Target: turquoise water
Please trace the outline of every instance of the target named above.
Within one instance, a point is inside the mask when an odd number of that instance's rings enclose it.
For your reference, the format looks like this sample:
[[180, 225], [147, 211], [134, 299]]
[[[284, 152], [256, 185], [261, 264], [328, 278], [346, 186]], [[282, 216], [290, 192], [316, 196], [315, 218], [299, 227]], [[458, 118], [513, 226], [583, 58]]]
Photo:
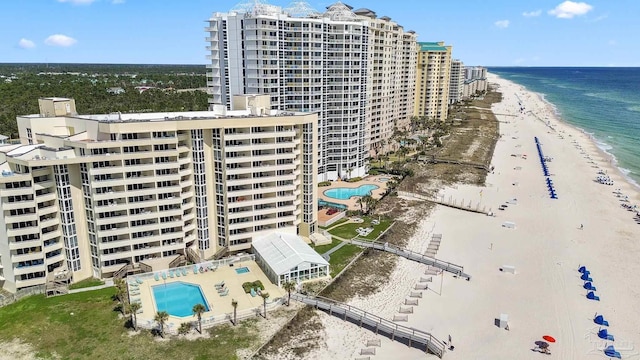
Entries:
[[152, 287], [153, 294], [158, 311], [166, 311], [171, 315], [180, 317], [193, 316], [193, 306], [199, 303], [205, 305], [206, 311], [210, 311], [200, 286], [181, 282], [174, 282], [169, 284], [157, 285]]
[[640, 68], [490, 68], [489, 71], [506, 79], [524, 86], [529, 90], [543, 95], [544, 99], [554, 106], [557, 112], [564, 121], [579, 128], [592, 135], [600, 148], [613, 156], [618, 166], [631, 182], [636, 184], [640, 183], [640, 124]]
[[379, 188], [378, 186], [374, 185], [362, 185], [357, 188], [335, 188], [327, 190], [324, 193], [325, 196], [336, 199], [345, 200], [350, 198], [353, 196], [361, 196], [370, 195], [372, 190]]
[[244, 274], [250, 272], [248, 268], [249, 267], [239, 267], [241, 268], [236, 268], [235, 270], [237, 274]]

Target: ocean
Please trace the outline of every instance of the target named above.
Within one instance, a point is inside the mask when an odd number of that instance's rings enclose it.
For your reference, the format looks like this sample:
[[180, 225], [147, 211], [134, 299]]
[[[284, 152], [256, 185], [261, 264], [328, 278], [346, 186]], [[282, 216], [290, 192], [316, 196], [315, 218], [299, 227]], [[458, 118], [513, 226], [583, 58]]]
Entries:
[[640, 68], [602, 68], [554, 67], [495, 67], [487, 70], [496, 75], [524, 86], [529, 90], [541, 94], [546, 101], [553, 105], [557, 112], [564, 121], [592, 135], [600, 148], [614, 157], [617, 166], [637, 187], [640, 182]]

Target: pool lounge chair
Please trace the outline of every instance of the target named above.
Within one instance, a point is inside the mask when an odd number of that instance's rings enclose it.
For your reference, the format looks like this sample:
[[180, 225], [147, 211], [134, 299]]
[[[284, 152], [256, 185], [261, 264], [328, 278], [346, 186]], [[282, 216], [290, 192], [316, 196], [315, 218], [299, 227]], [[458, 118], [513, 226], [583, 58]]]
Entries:
[[194, 264], [193, 268], [193, 272], [194, 274], [198, 274], [198, 269], [197, 265]]
[[251, 288], [250, 293], [250, 294], [252, 297], [256, 297], [257, 294], [255, 290], [253, 289], [255, 288]]
[[162, 276], [163, 280], [166, 280], [167, 276], [166, 272], [162, 272]]
[[154, 277], [155, 281], [159, 281], [159, 277], [158, 273], [154, 273]]
[[222, 296], [227, 296], [229, 294], [229, 290], [227, 287], [225, 290], [219, 293], [221, 297]]
[[169, 276], [170, 278], [174, 278], [174, 272], [173, 270], [169, 270]]
[[140, 291], [136, 290], [137, 291], [132, 291], [130, 292], [130, 296], [138, 296], [140, 295]]
[[178, 277], [182, 276], [181, 275], [181, 273], [178, 269], [178, 271], [175, 271], [175, 275]]
[[138, 284], [142, 284], [144, 282], [138, 277], [136, 277], [136, 281]]
[[225, 281], [222, 281], [220, 282], [213, 285], [217, 288], [220, 287], [224, 287], [225, 283]]
[[183, 268], [181, 269], [183, 276], [187, 276], [188, 274], [188, 270], [185, 268]]

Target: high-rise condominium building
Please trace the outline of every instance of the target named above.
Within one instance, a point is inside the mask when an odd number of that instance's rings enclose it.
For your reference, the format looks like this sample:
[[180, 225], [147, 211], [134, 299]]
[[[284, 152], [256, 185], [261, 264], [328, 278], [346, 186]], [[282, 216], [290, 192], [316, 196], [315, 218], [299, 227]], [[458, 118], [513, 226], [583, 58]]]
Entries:
[[269, 94], [274, 109], [313, 112], [318, 113], [318, 169], [320, 180], [333, 180], [338, 178], [361, 176], [366, 173], [366, 161], [370, 150], [379, 147], [382, 140], [392, 136], [393, 125], [406, 123], [412, 114], [413, 94], [414, 55], [415, 33], [405, 31], [387, 18], [377, 19], [372, 11], [366, 9], [354, 10], [339, 2], [330, 6], [322, 13], [317, 12], [301, 1], [286, 9], [256, 1], [236, 8], [227, 13], [213, 13], [207, 28], [210, 59], [208, 81], [212, 104], [230, 105], [229, 100], [234, 93]]
[[485, 67], [479, 66], [468, 66], [470, 67], [465, 67], [464, 72], [465, 70], [465, 80], [484, 79], [486, 79], [487, 75], [487, 70]]
[[451, 73], [450, 78], [449, 99], [449, 103], [452, 104], [462, 100], [463, 91], [464, 89], [465, 73], [464, 66], [462, 61], [457, 59], [451, 60]]
[[418, 51], [415, 111], [414, 112], [415, 116], [423, 116], [444, 121], [448, 115], [450, 75], [451, 73], [451, 46], [445, 46], [443, 42], [418, 42]]
[[62, 270], [72, 273], [75, 280], [93, 277], [111, 277], [116, 273], [139, 267], [141, 263], [157, 261], [168, 263], [182, 255], [202, 260], [225, 253], [249, 249], [253, 238], [275, 231], [309, 236], [314, 232], [317, 217], [315, 191], [317, 184], [317, 115], [271, 110], [268, 96], [237, 96], [232, 99], [233, 111], [226, 110], [223, 106], [214, 106], [212, 111], [164, 113], [77, 115], [74, 100], [61, 98], [40, 99], [40, 114], [17, 117], [21, 144], [0, 146], [0, 283], [9, 291], [45, 283]]

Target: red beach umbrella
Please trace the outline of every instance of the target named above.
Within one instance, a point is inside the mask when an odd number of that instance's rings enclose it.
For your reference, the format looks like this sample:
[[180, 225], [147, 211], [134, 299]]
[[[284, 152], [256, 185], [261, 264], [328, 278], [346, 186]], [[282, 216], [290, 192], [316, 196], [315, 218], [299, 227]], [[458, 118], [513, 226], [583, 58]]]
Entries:
[[548, 335], [544, 335], [542, 338], [547, 341], [551, 343], [555, 343], [556, 341], [557, 340], [553, 337]]

